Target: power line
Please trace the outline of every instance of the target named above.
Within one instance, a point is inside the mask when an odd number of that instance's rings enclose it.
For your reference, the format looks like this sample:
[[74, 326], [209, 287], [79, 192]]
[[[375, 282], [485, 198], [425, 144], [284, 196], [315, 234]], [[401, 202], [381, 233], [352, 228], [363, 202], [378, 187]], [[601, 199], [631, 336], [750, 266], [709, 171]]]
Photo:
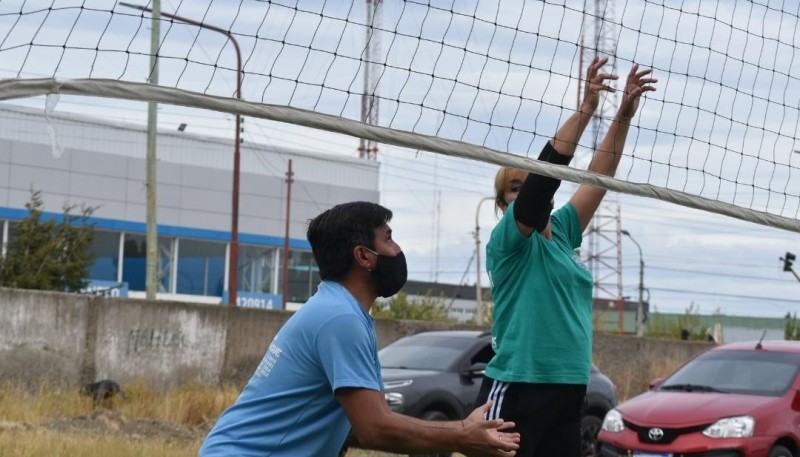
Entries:
[[676, 289], [662, 288], [648, 287], [649, 290], [654, 291], [667, 292], [685, 294], [702, 295], [720, 297], [740, 299], [748, 299], [762, 301], [768, 301], [786, 303], [790, 303], [800, 305], [800, 300], [793, 300], [774, 297], [753, 296], [749, 295], [730, 294], [713, 292], [690, 290]]

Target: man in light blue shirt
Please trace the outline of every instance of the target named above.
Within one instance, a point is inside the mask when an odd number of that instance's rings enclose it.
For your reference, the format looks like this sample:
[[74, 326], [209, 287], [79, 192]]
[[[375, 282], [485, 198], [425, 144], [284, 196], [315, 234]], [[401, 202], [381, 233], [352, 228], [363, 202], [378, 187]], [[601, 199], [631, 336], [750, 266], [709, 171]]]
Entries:
[[406, 282], [407, 271], [404, 254], [392, 238], [388, 223], [393, 213], [374, 203], [354, 202], [336, 206], [310, 221], [307, 235], [323, 281], [315, 295], [279, 330], [254, 374], [235, 403], [222, 414], [200, 449], [199, 456], [334, 457], [340, 452], [350, 428], [363, 447], [399, 453], [446, 452], [458, 451], [471, 456], [513, 456], [519, 439], [518, 433], [500, 433], [514, 426], [511, 422], [483, 419], [489, 403], [478, 408], [464, 421], [432, 423], [393, 413], [385, 402], [377, 352], [377, 335], [369, 311], [377, 296], [388, 297], [398, 292]]

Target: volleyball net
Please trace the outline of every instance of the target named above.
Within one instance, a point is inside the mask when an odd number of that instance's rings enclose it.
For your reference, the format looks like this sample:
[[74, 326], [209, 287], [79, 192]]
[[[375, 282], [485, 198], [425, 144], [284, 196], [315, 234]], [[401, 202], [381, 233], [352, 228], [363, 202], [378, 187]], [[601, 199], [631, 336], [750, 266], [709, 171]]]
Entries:
[[[161, 2], [160, 18], [154, 21], [150, 3], [129, 4], [106, 0], [8, 0], [0, 4], [0, 100], [51, 94], [68, 94], [165, 103], [238, 114], [346, 134], [376, 144], [388, 144], [525, 169], [577, 183], [588, 183], [618, 192], [653, 198], [798, 232], [800, 205], [798, 125], [800, 109], [799, 5], [792, 2], [758, 1], [739, 2], [585, 1], [359, 1], [221, 0]], [[576, 110], [585, 63], [596, 54], [612, 57], [607, 70], [620, 74], [619, 88], [633, 62], [654, 69], [658, 91], [647, 93], [631, 126], [624, 154], [615, 179], [533, 160], [556, 128]], [[590, 152], [602, 130], [583, 135], [578, 150]], [[156, 22], [161, 31], [154, 49], [150, 33]], [[157, 79], [150, 62], [155, 48], [158, 64]], [[598, 115], [608, 122], [614, 111], [600, 109]]]

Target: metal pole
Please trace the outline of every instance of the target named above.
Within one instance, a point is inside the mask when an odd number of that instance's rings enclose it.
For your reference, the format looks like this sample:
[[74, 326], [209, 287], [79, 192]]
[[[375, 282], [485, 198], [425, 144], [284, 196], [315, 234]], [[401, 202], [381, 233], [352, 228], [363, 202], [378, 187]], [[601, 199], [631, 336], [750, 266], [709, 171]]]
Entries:
[[[157, 200], [156, 196], [157, 178], [156, 154], [157, 138], [157, 103], [148, 101], [148, 111], [146, 141], [146, 285], [146, 299], [155, 300], [157, 292], [158, 276], [158, 247], [157, 224]], [[153, 0], [152, 5], [150, 63], [150, 71], [147, 83], [154, 85], [158, 85], [158, 53], [160, 41], [160, 0]]]
[[632, 241], [633, 241], [637, 248], [639, 253], [639, 294], [637, 306], [636, 321], [636, 336], [639, 337], [643, 336], [644, 330], [643, 320], [644, 316], [643, 305], [644, 279], [644, 265], [642, 249], [640, 245], [627, 230], [621, 230], [620, 233], [628, 237]]
[[285, 228], [284, 251], [283, 268], [282, 281], [282, 309], [286, 310], [287, 299], [288, 295], [288, 276], [289, 254], [290, 224], [291, 192], [292, 176], [293, 176], [292, 167], [292, 159], [288, 159], [288, 170], [286, 174], [287, 190], [286, 213], [286, 223]]
[[[228, 284], [229, 303], [236, 306], [238, 286], [238, 228], [240, 173], [240, 150], [241, 116], [236, 114], [233, 174], [231, 225], [231, 242]], [[226, 35], [235, 48], [237, 61], [237, 71], [236, 98], [241, 99], [241, 87], [243, 77], [240, 46], [230, 31], [224, 29], [170, 13], [157, 12], [154, 9], [159, 2], [155, 0], [153, 9], [124, 2], [120, 2], [119, 5], [153, 13], [154, 22], [157, 14], [188, 24], [218, 32]], [[151, 51], [151, 60], [155, 54], [155, 51]]]
[[640, 260], [639, 283], [639, 294], [637, 310], [637, 316], [636, 337], [642, 337], [644, 332], [644, 315], [643, 308], [644, 276], [644, 263], [640, 248]]
[[485, 201], [494, 199], [491, 197], [484, 197], [479, 202], [477, 206], [475, 218], [475, 230], [474, 234], [475, 240], [476, 275], [476, 322], [478, 325], [482, 325], [484, 316], [481, 281], [481, 268], [480, 245], [480, 234], [479, 215], [481, 204]]

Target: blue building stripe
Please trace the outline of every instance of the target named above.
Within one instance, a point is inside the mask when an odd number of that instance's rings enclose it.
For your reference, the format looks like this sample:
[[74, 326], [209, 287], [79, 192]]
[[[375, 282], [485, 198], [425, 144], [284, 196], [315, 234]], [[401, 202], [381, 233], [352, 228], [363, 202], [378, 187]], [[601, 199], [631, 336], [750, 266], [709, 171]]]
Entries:
[[[157, 231], [159, 235], [225, 242], [230, 242], [232, 234], [228, 231], [222, 231], [157, 224]], [[87, 223], [93, 225], [98, 229], [105, 230], [118, 231], [146, 235], [146, 224], [143, 223], [96, 217], [88, 217]], [[284, 246], [284, 238], [282, 237], [253, 234], [239, 232], [239, 243], [280, 247]], [[20, 220], [28, 217], [29, 213], [27, 209], [0, 207], [0, 218], [12, 220]], [[310, 245], [307, 240], [289, 238], [289, 245], [291, 249], [310, 250]], [[54, 220], [59, 223], [63, 221], [65, 216], [61, 213], [42, 212], [42, 220]]]

